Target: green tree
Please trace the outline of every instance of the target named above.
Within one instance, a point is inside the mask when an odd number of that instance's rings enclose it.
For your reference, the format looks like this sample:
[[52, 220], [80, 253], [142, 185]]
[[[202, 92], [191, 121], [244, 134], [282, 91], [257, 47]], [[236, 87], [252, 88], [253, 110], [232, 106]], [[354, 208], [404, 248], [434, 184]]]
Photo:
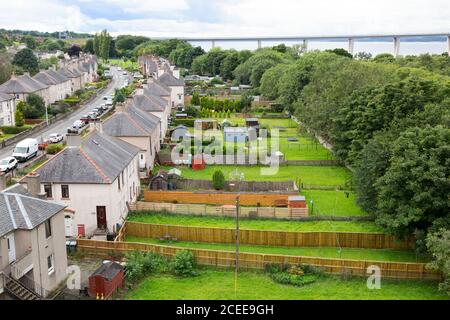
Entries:
[[260, 88], [261, 94], [265, 97], [269, 99], [274, 100], [280, 97], [279, 87], [280, 85], [280, 81], [282, 77], [285, 73], [289, 66], [288, 64], [279, 64], [267, 70], [263, 75], [261, 79], [261, 84]]
[[26, 104], [22, 110], [21, 110], [26, 118], [29, 119], [37, 119], [45, 115], [45, 103], [43, 99], [39, 95], [35, 94], [29, 94], [26, 100]]
[[428, 264], [428, 267], [435, 270], [441, 271], [444, 277], [443, 281], [439, 285], [439, 289], [446, 292], [450, 295], [450, 229], [442, 228], [435, 232], [429, 233], [427, 237], [426, 242], [427, 247], [433, 258], [433, 261]]
[[92, 39], [88, 39], [84, 45], [82, 49], [83, 49], [83, 52], [88, 53], [95, 54], [94, 44], [94, 40]]
[[338, 48], [334, 49], [324, 50], [327, 52], [333, 53], [340, 56], [346, 57], [352, 59], [353, 57], [353, 55], [346, 50], [342, 48]]
[[27, 47], [28, 48], [32, 50], [36, 49], [37, 45], [37, 43], [34, 37], [30, 35], [26, 35], [22, 37], [22, 41]]
[[196, 106], [200, 106], [201, 104], [200, 100], [200, 96], [198, 92], [196, 91], [195, 91], [192, 96], [191, 103], [191, 105]]
[[13, 64], [32, 74], [38, 73], [39, 71], [39, 65], [37, 57], [36, 57], [31, 49], [27, 48], [25, 48], [16, 53], [13, 60]]
[[15, 113], [15, 125], [18, 127], [23, 127], [25, 123], [24, 118], [24, 116], [21, 110], [20, 104], [21, 104], [25, 103], [22, 101], [17, 105]]
[[395, 62], [395, 58], [392, 54], [386, 53], [381, 53], [383, 54], [378, 54], [378, 55], [374, 57], [373, 61], [379, 63], [393, 63]]
[[213, 175], [212, 177], [212, 181], [213, 187], [215, 190], [223, 190], [225, 186], [225, 177], [222, 171], [220, 170], [216, 170]]
[[12, 72], [13, 68], [9, 58], [6, 52], [1, 52], [0, 50], [0, 84], [4, 83], [5, 82], [10, 79]]
[[428, 126], [424, 128], [412, 128], [405, 130], [393, 144], [390, 165], [386, 172], [375, 184], [378, 189], [377, 222], [391, 232], [401, 236], [411, 235], [416, 229], [425, 230], [429, 228], [435, 220], [450, 216], [450, 203], [448, 199], [450, 192], [450, 174], [448, 158], [450, 160], [450, 129], [440, 126], [432, 127]]

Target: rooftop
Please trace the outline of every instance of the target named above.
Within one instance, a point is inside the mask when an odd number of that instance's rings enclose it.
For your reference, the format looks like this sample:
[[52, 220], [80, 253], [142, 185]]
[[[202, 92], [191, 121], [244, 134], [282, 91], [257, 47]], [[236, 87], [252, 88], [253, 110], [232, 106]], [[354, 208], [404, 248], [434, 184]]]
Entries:
[[79, 147], [67, 147], [35, 171], [40, 174], [41, 182], [68, 183], [81, 183], [108, 184], [112, 183], [129, 164], [139, 152], [138, 148], [121, 140], [96, 131], [84, 138]]
[[50, 202], [29, 196], [24, 187], [17, 185], [15, 185], [0, 192], [0, 236], [3, 236], [15, 230], [31, 230], [44, 222], [56, 214], [63, 210], [66, 206]]

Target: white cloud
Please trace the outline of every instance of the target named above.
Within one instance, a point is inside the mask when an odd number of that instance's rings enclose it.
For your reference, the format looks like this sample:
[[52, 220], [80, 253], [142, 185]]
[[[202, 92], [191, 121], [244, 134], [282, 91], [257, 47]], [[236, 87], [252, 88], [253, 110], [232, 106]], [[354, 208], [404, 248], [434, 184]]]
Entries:
[[[398, 33], [419, 33], [450, 32], [450, 7], [447, 0], [339, 0], [300, 0], [221, 0], [214, 3], [219, 11], [220, 21], [214, 22], [202, 22], [192, 16], [196, 14], [189, 11], [190, 0], [95, 0], [105, 5], [118, 7], [124, 14], [124, 18], [117, 20], [111, 20], [104, 17], [89, 17], [83, 14], [79, 7], [94, 0], [78, 0], [70, 5], [60, 0], [0, 0], [0, 27], [10, 29], [28, 29], [46, 31], [70, 30], [92, 32], [108, 27], [114, 34], [128, 33], [152, 36], [245, 36], [320, 35]], [[128, 19], [127, 14], [139, 13], [147, 18]]]

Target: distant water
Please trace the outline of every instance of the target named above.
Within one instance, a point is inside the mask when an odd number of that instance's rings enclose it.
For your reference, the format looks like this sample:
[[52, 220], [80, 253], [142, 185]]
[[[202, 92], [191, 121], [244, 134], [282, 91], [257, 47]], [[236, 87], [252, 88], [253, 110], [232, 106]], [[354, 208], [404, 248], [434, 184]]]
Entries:
[[[400, 55], [417, 55], [426, 53], [435, 54], [441, 54], [448, 51], [447, 43], [446, 41], [426, 42], [405, 42], [400, 43]], [[382, 42], [354, 41], [354, 53], [364, 51], [376, 55], [380, 53], [393, 53], [394, 49], [393, 42]], [[308, 50], [322, 50], [338, 48], [342, 48], [348, 50], [348, 42], [320, 41], [308, 41]], [[215, 45], [224, 49], [229, 49], [233, 48], [237, 50], [243, 50], [245, 49], [254, 50], [258, 47], [256, 41], [250, 42], [236, 42], [228, 41], [222, 42], [218, 41]], [[192, 42], [193, 45], [201, 46], [205, 50], [210, 50], [213, 44], [206, 42]], [[262, 41], [262, 47], [271, 47], [280, 43], [281, 42]], [[303, 43], [288, 41], [282, 42], [289, 46]]]

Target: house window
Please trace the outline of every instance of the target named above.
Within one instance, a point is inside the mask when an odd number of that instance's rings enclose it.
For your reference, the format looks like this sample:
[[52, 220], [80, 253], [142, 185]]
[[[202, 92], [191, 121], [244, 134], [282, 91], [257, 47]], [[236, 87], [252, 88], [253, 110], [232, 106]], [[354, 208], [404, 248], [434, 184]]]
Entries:
[[67, 185], [61, 185], [61, 190], [62, 198], [64, 199], [68, 199], [69, 197], [69, 186]]
[[144, 155], [142, 153], [140, 156], [141, 160], [145, 159], [144, 158]]
[[52, 198], [52, 186], [50, 184], [46, 184], [45, 186], [44, 184], [44, 192], [46, 193], [46, 197], [48, 198]]
[[48, 220], [46, 220], [44, 224], [45, 226], [45, 231], [46, 237], [47, 239], [52, 236], [52, 232], [51, 223], [50, 219]]
[[47, 257], [48, 273], [49, 275], [53, 274], [55, 270], [54, 265], [54, 254], [52, 254]]
[[118, 179], [117, 178], [118, 184], [118, 190], [120, 191], [121, 190], [120, 179], [120, 175]]

